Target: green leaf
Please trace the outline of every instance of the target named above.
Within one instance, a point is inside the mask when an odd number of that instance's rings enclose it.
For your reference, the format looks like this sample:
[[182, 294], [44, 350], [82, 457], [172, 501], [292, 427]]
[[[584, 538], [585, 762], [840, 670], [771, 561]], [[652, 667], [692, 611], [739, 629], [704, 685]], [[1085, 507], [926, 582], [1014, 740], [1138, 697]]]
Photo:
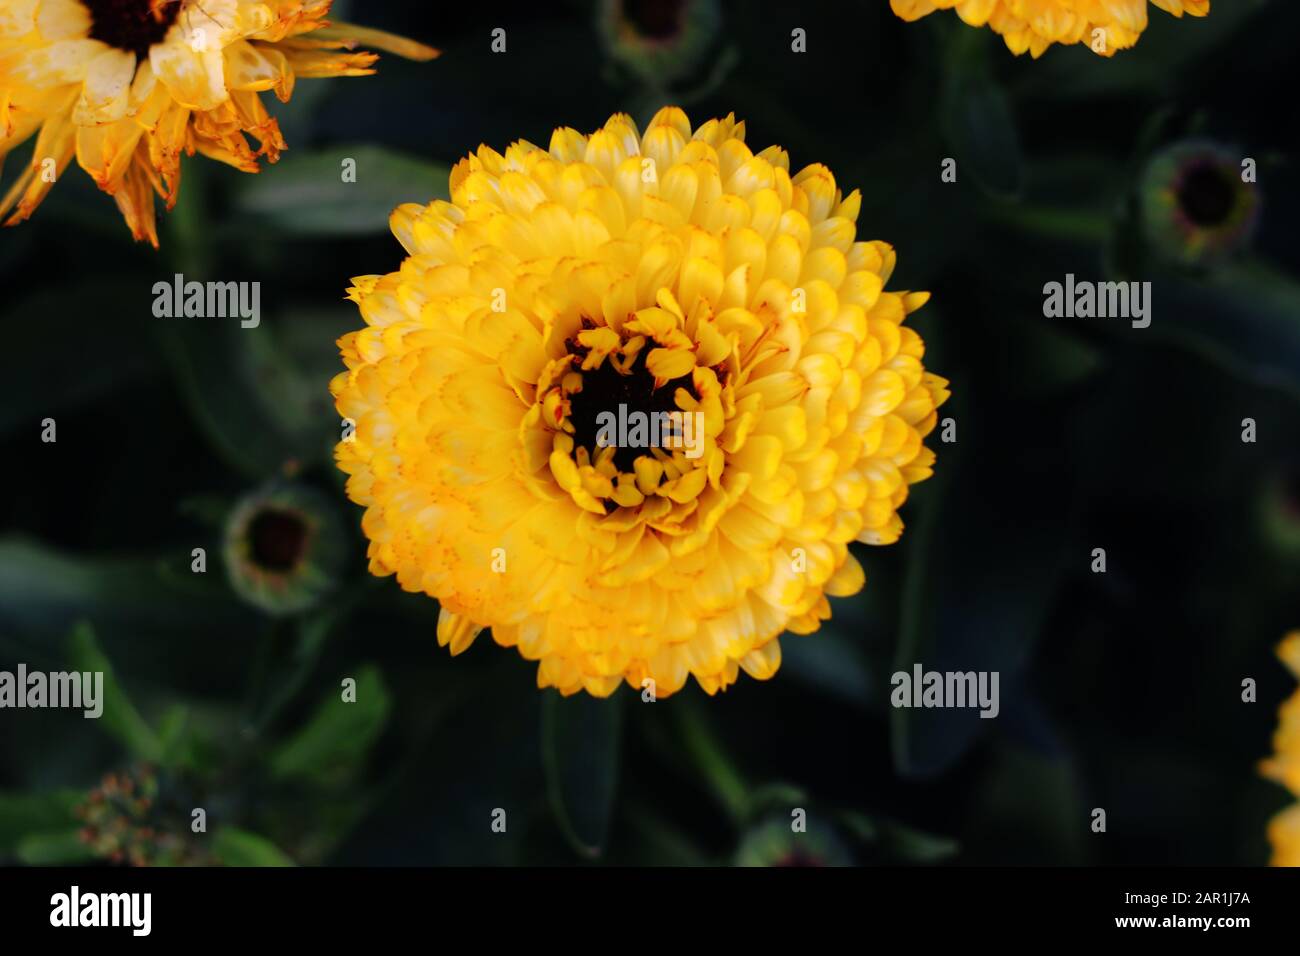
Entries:
[[894, 821], [877, 820], [882, 848], [890, 859], [904, 862], [922, 864], [938, 862], [954, 856], [958, 849], [958, 843], [953, 839], [919, 830]]
[[281, 779], [299, 778], [327, 782], [359, 768], [384, 728], [391, 709], [391, 700], [378, 668], [367, 665], [356, 677], [356, 698], [354, 702], [343, 701], [341, 686], [329, 691], [309, 722], [271, 754], [269, 761], [271, 773]]
[[721, 807], [725, 809], [732, 823], [740, 829], [752, 821], [749, 785], [728, 755], [708, 716], [693, 700], [687, 699], [675, 700], [670, 712], [677, 727], [678, 742], [674, 745], [661, 733], [657, 722], [644, 725], [652, 740], [668, 759], [684, 756], [702, 783], [708, 787]]
[[76, 670], [103, 673], [103, 710], [99, 721], [105, 729], [126, 746], [133, 757], [157, 763], [163, 755], [162, 744], [158, 736], [139, 714], [118, 682], [111, 663], [99, 647], [90, 623], [80, 622], [74, 629], [70, 642], [69, 663]]
[[[0, 538], [0, 645], [7, 639], [43, 641], [56, 637], [60, 641], [79, 620], [91, 619], [102, 633], [113, 627], [129, 633], [136, 647], [145, 639], [158, 638], [173, 643], [179, 628], [191, 628], [200, 621], [218, 631], [247, 628], [249, 615], [231, 602], [225, 592], [203, 595], [171, 586], [160, 574], [157, 561], [130, 559], [87, 559], [64, 555], [43, 545], [21, 538]], [[57, 663], [58, 647], [48, 647], [49, 664]]]
[[1153, 318], [1149, 329], [1121, 330], [1120, 334], [1164, 339], [1203, 356], [1241, 378], [1279, 388], [1294, 397], [1300, 397], [1300, 283], [1261, 264], [1248, 262], [1218, 271], [1202, 279], [1170, 277], [1152, 284]]
[[839, 821], [854, 838], [878, 852], [884, 862], [895, 863], [926, 864], [943, 861], [955, 855], [959, 844], [953, 839], [922, 831], [888, 818], [871, 817], [856, 811], [844, 811], [838, 814]]
[[169, 709], [163, 716], [159, 724], [158, 734], [161, 753], [160, 762], [163, 767], [174, 767], [192, 764], [193, 758], [193, 742], [190, 731], [190, 717], [188, 708], [178, 705]]
[[299, 404], [286, 393], [299, 394], [297, 371], [276, 346], [271, 329], [271, 320], [264, 318], [257, 327], [244, 329], [236, 319], [215, 323], [189, 319], [163, 320], [155, 329], [180, 390], [193, 415], [215, 449], [230, 466], [255, 479], [277, 472], [288, 459], [323, 458], [329, 447], [324, 438], [327, 430], [335, 430], [335, 417], [307, 423], [294, 413]]
[[0, 855], [12, 852], [22, 839], [31, 835], [62, 830], [74, 823], [73, 810], [85, 796], [82, 791], [68, 788], [50, 792], [32, 793], [0, 792]]
[[806, 804], [811, 798], [807, 791], [797, 785], [781, 782], [773, 782], [756, 787], [748, 796], [747, 811], [751, 818], [757, 818], [773, 810], [788, 812], [788, 808]]
[[296, 698], [305, 682], [310, 679], [330, 636], [356, 605], [379, 587], [380, 579], [367, 577], [324, 605], [301, 618], [295, 625], [296, 645], [287, 666], [288, 673], [276, 679], [274, 688], [261, 704], [252, 720], [253, 732], [258, 733], [265, 731]]
[[[1031, 469], [1019, 474], [1017, 483], [967, 464], [965, 448], [978, 447], [980, 456], [1014, 455], [1015, 435], [990, 423], [983, 432], [973, 402], [965, 401], [956, 416], [960, 423], [959, 442], [942, 446], [935, 478], [914, 495], [913, 506], [926, 504], [910, 531], [898, 643], [893, 670], [911, 675], [918, 663], [924, 671], [997, 672], [999, 705], [1003, 714], [1014, 697], [1017, 678], [1023, 672], [1062, 573], [1070, 533], [1057, 517], [1065, 511], [1069, 489], [1035, 483]], [[895, 707], [890, 708], [891, 736], [895, 766], [906, 776], [931, 776], [951, 767], [982, 734], [994, 729], [999, 720], [981, 718], [979, 707]]]
[[[1075, 866], [1089, 862], [1100, 838], [1091, 833], [1089, 807], [1095, 804], [1084, 800], [1088, 789], [1071, 759], [1046, 755], [1017, 747], [999, 745], [993, 748], [984, 774], [973, 785], [969, 794], [971, 827], [963, 839], [964, 851], [974, 859], [997, 859], [1006, 865]], [[1142, 825], [1126, 819], [1136, 830]]]
[[213, 852], [224, 865], [239, 867], [292, 867], [296, 865], [290, 857], [266, 838], [248, 831], [224, 825], [213, 834]]
[[[7, 323], [6, 348], [9, 354], [23, 359], [9, 363], [6, 372], [6, 400], [0, 407], [0, 433], [20, 426], [29, 430], [33, 440], [40, 433], [42, 418], [85, 404], [114, 389], [119, 389], [148, 374], [155, 357], [149, 341], [142, 335], [146, 330], [135, 309], [125, 308], [105, 322], [105, 303], [148, 302], [141, 294], [141, 283], [97, 275], [93, 281], [56, 284], [7, 304], [10, 315], [26, 319]], [[64, 332], [74, 338], [80, 355], [94, 356], [94, 361], [72, 362], [61, 348], [51, 348], [47, 318], [56, 316], [64, 323], [75, 323], [75, 328], [64, 327]]]
[[880, 829], [872, 818], [857, 811], [843, 811], [838, 814], [840, 822], [848, 833], [856, 839], [867, 844], [873, 844], [880, 838]]
[[[404, 742], [403, 755], [390, 774], [368, 775], [364, 782], [371, 791], [364, 814], [341, 847], [330, 855], [331, 864], [364, 865], [405, 858], [435, 865], [509, 865], [519, 862], [529, 835], [549, 831], [566, 855], [571, 856], [554, 824], [547, 799], [537, 731], [544, 694], [537, 691], [534, 671], [498, 654], [482, 654], [487, 673], [477, 671], [474, 651], [444, 667], [428, 667], [427, 652], [415, 641], [407, 655], [413, 666], [394, 668], [391, 679], [401, 699], [428, 700], [394, 725], [393, 734]], [[506, 809], [509, 823], [505, 833], [492, 830], [496, 807]]]
[[784, 635], [781, 640], [782, 672], [814, 688], [832, 693], [844, 700], [862, 706], [868, 706], [879, 694], [871, 679], [870, 670], [858, 646], [834, 631], [843, 627], [835, 616], [815, 634], [806, 636], [790, 634]]
[[1024, 161], [1013, 111], [1007, 94], [992, 77], [988, 62], [988, 46], [981, 35], [959, 30], [948, 45], [952, 48], [941, 110], [940, 124], [957, 164], [957, 184], [967, 177], [989, 194], [1000, 199], [1016, 198], [1022, 193], [1025, 178]]
[[[373, 145], [345, 145], [322, 151], [289, 154], [277, 164], [272, 175], [255, 177], [243, 185], [234, 206], [280, 231], [297, 235], [332, 236], [387, 232], [390, 213], [400, 204], [411, 202], [422, 204], [448, 197], [450, 167], [444, 164], [407, 156]], [[355, 163], [355, 182], [344, 181], [345, 164], [349, 159]]]
[[29, 865], [65, 865], [85, 862], [94, 859], [94, 854], [90, 847], [80, 839], [78, 828], [57, 833], [30, 835], [20, 840], [16, 848], [15, 855], [20, 862]]
[[994, 371], [1011, 391], [1032, 395], [1072, 387], [1088, 379], [1103, 363], [1101, 352], [1077, 335], [1045, 324], [1041, 320], [1025, 321], [1010, 319], [1005, 340], [997, 355], [998, 366]]
[[589, 859], [600, 856], [606, 845], [616, 792], [621, 748], [622, 705], [620, 694], [601, 699], [584, 693], [566, 699], [554, 691], [547, 691], [542, 702], [541, 738], [543, 763], [552, 807], [563, 832], [576, 851]]
[[92, 563], [65, 556], [34, 542], [11, 538], [0, 541], [0, 634], [28, 636], [53, 632], [66, 633], [76, 619], [74, 615], [93, 614], [97, 619], [101, 610], [121, 611], [129, 607], [135, 598], [143, 598], [140, 575], [144, 569], [137, 563], [103, 561]]
[[236, 500], [234, 496], [222, 495], [193, 495], [179, 501], [177, 510], [181, 514], [215, 531], [223, 529], [227, 517]]
[[703, 851], [696, 847], [686, 835], [648, 808], [634, 806], [626, 812], [633, 843], [636, 850], [629, 858], [653, 866], [706, 866], [714, 864]]
[[[352, 306], [300, 309], [264, 301], [264, 313], [257, 327], [243, 328], [237, 320], [210, 322], [200, 319], [166, 319], [153, 328], [179, 389], [210, 443], [228, 464], [252, 478], [263, 478], [293, 458], [303, 462], [328, 460], [331, 448], [341, 435], [342, 424], [328, 390], [328, 381], [342, 369], [337, 340], [362, 322]], [[215, 501], [200, 502], [203, 515], [215, 516]]]

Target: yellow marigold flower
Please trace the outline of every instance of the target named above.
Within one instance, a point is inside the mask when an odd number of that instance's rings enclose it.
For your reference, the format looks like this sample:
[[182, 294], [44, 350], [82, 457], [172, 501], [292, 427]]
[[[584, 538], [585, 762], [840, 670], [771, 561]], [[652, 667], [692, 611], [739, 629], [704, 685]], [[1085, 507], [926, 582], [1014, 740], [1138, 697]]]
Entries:
[[[437, 56], [436, 50], [383, 32], [324, 20], [333, 0], [0, 0], [0, 158], [35, 134], [33, 158], [0, 202], [0, 214], [10, 226], [29, 218], [74, 156], [101, 189], [113, 196], [135, 238], [157, 244], [153, 192], [173, 207], [180, 182], [180, 155], [198, 152], [247, 172], [257, 172], [259, 157], [275, 162], [286, 144], [259, 95], [268, 90], [287, 103], [297, 78], [370, 74], [376, 54], [352, 51], [362, 43], [418, 60]], [[255, 151], [243, 134], [248, 133], [258, 142]]]
[[[929, 294], [883, 291], [897, 258], [889, 244], [855, 241], [860, 193], [842, 194], [829, 170], [818, 163], [791, 174], [788, 153], [775, 146], [753, 153], [732, 115], [693, 128], [683, 110], [665, 107], [642, 135], [628, 116], [618, 114], [589, 136], [557, 128], [547, 150], [520, 140], [501, 154], [483, 145], [450, 173], [451, 201], [398, 207], [391, 226], [410, 256], [395, 273], [357, 277], [349, 291], [367, 325], [339, 341], [347, 369], [330, 383], [340, 414], [356, 428], [335, 450], [351, 499], [363, 506], [371, 570], [441, 600], [438, 641], [460, 654], [484, 627], [538, 665], [538, 686], [608, 696], [623, 680], [663, 696], [679, 690], [691, 673], [709, 694], [733, 684], [741, 668], [760, 680], [779, 667], [781, 632], [812, 633], [831, 615], [827, 597], [857, 593], [865, 576], [848, 543], [890, 544], [903, 530], [898, 514], [911, 484], [930, 476], [934, 455], [924, 445], [948, 382], [923, 370], [923, 340], [902, 322]], [[619, 408], [678, 417], [661, 441], [603, 440], [601, 428]]]
[[[1002, 36], [1009, 49], [1018, 56], [1028, 50], [1036, 59], [1053, 43], [1071, 44], [1082, 43], [1100, 55], [1111, 57], [1116, 51], [1133, 47], [1148, 24], [1148, 0], [890, 0], [894, 13], [904, 20], [915, 21], [939, 9], [954, 9], [966, 24], [977, 27], [988, 26]], [[1199, 17], [1209, 14], [1210, 0], [1149, 0], [1152, 4], [1178, 17], [1184, 14]]]
[[[1285, 786], [1296, 796], [1300, 798], [1300, 690], [1298, 690], [1280, 707], [1279, 724], [1273, 739], [1274, 755], [1262, 762], [1260, 768], [1263, 775]], [[1273, 849], [1272, 866], [1300, 866], [1300, 802], [1277, 814], [1269, 824], [1268, 833]], [[1289, 634], [1278, 647], [1278, 655], [1295, 677], [1300, 678], [1300, 630]]]

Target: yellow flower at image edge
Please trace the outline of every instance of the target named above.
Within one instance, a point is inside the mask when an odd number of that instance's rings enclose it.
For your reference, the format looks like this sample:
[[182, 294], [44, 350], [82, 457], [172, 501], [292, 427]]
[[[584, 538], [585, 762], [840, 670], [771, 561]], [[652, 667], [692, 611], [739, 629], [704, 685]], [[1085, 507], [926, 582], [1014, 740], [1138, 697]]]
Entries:
[[[324, 20], [333, 0], [0, 0], [0, 158], [35, 135], [32, 160], [0, 201], [0, 213], [11, 226], [30, 217], [73, 156], [100, 188], [113, 196], [135, 238], [157, 244], [154, 192], [172, 209], [180, 183], [180, 155], [198, 153], [248, 172], [257, 172], [261, 156], [273, 164], [286, 144], [259, 95], [268, 90], [287, 103], [298, 78], [367, 75], [377, 55], [352, 50], [362, 44], [418, 60], [437, 56], [434, 49], [383, 32]], [[255, 150], [244, 134], [257, 141]]]
[[[928, 293], [883, 291], [897, 258], [889, 244], [855, 238], [861, 194], [842, 195], [829, 169], [816, 163], [791, 174], [788, 153], [775, 146], [753, 153], [732, 116], [693, 128], [681, 109], [664, 108], [642, 136], [628, 116], [616, 115], [590, 136], [558, 128], [546, 150], [521, 140], [501, 154], [483, 145], [451, 171], [451, 201], [398, 207], [391, 226], [410, 256], [395, 273], [357, 277], [349, 291], [367, 326], [339, 340], [346, 369], [330, 383], [340, 413], [356, 430], [335, 449], [351, 499], [363, 507], [371, 570], [440, 600], [439, 642], [459, 654], [483, 628], [538, 665], [538, 686], [607, 696], [623, 681], [667, 696], [692, 676], [710, 693], [728, 687], [742, 669], [759, 680], [771, 677], [780, 665], [780, 633], [812, 633], [832, 614], [827, 597], [856, 594], [865, 577], [848, 543], [892, 544], [903, 529], [898, 513], [912, 484], [930, 476], [934, 454], [923, 446], [948, 383], [922, 368], [923, 340], [903, 320], [927, 301]], [[639, 441], [634, 426], [617, 440], [603, 429], [620, 413], [678, 417], [661, 442]]]
[[[966, 24], [976, 27], [987, 26], [1003, 37], [1008, 48], [1018, 56], [1027, 51], [1036, 59], [1053, 43], [1068, 44], [1082, 43], [1100, 55], [1111, 56], [1117, 51], [1133, 47], [1148, 25], [1148, 0], [890, 0], [893, 12], [903, 20], [914, 21], [939, 10], [954, 10]], [[1149, 0], [1152, 4], [1175, 16], [1206, 16], [1210, 11], [1210, 0]]]
[[[1300, 689], [1282, 704], [1279, 711], [1278, 726], [1274, 736], [1274, 755], [1262, 762], [1260, 769], [1264, 776], [1286, 787], [1295, 797], [1300, 798]], [[1300, 801], [1277, 814], [1269, 824], [1268, 835], [1273, 849], [1272, 866], [1300, 866]], [[1287, 635], [1276, 651], [1278, 656], [1296, 678], [1300, 680], [1300, 630]]]

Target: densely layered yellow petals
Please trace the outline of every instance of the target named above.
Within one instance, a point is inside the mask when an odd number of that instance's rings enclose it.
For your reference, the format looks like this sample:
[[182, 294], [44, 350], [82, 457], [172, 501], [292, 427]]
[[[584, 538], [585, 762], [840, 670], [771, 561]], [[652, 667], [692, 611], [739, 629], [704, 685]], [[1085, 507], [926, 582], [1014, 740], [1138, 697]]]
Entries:
[[[501, 153], [484, 145], [452, 168], [451, 201], [403, 205], [392, 216], [392, 229], [409, 255], [397, 272], [355, 278], [350, 293], [366, 324], [339, 341], [346, 370], [330, 383], [340, 415], [356, 425], [335, 452], [352, 500], [363, 506], [371, 570], [442, 602], [437, 640], [459, 654], [483, 628], [538, 665], [538, 685], [605, 696], [623, 682], [668, 696], [692, 677], [709, 693], [728, 687], [742, 670], [761, 681], [779, 669], [781, 632], [812, 633], [832, 614], [827, 597], [857, 593], [865, 576], [848, 545], [897, 541], [909, 485], [930, 476], [934, 456], [921, 440], [934, 426], [948, 383], [923, 369], [924, 343], [903, 321], [928, 295], [885, 290], [896, 259], [888, 243], [856, 240], [859, 194], [843, 195], [830, 171], [817, 164], [793, 172], [779, 147], [753, 152], [733, 116], [693, 126], [681, 109], [665, 108], [642, 134], [628, 116], [616, 115], [592, 135], [557, 129], [547, 149], [518, 141]], [[605, 441], [594, 425], [617, 404], [662, 416], [658, 438]]]
[[[1027, 51], [1036, 59], [1052, 44], [1084, 44], [1100, 55], [1108, 57], [1135, 45], [1148, 23], [1147, 0], [889, 0], [894, 13], [905, 20], [914, 21], [939, 10], [954, 10], [966, 24], [976, 27], [987, 26], [1002, 36], [1008, 48], [1018, 56]], [[1178, 17], [1184, 14], [1199, 17], [1209, 14], [1211, 0], [1149, 0], [1152, 4]]]
[[270, 90], [283, 102], [290, 98], [296, 77], [370, 74], [376, 54], [353, 51], [360, 43], [416, 59], [429, 59], [438, 51], [387, 33], [325, 20], [333, 0], [0, 0], [0, 158], [36, 134], [33, 156], [0, 203], [0, 214], [12, 226], [31, 215], [73, 156], [99, 187], [114, 197], [135, 238], [157, 245], [154, 194], [172, 208], [179, 188], [181, 154], [201, 154], [248, 172], [258, 172], [260, 158], [274, 163], [285, 144], [275, 120], [266, 111], [259, 94]]
[[[1297, 690], [1280, 708], [1277, 728], [1273, 741], [1274, 754], [1260, 764], [1261, 773], [1284, 786], [1300, 799], [1300, 690]], [[1279, 813], [1269, 824], [1268, 834], [1273, 850], [1272, 866], [1300, 866], [1300, 802]], [[1294, 676], [1300, 679], [1300, 630], [1289, 634], [1278, 647], [1277, 654]]]

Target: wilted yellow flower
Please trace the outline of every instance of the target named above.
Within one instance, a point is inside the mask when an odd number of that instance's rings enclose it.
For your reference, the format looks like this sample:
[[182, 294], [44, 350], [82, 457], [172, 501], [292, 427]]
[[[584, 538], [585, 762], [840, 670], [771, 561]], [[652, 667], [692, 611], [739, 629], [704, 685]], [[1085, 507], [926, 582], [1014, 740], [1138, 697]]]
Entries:
[[[1300, 798], [1300, 689], [1281, 705], [1279, 713], [1279, 724], [1273, 739], [1274, 755], [1261, 763], [1260, 769], [1265, 776], [1285, 786], [1296, 796]], [[1272, 866], [1300, 866], [1300, 802], [1279, 813], [1269, 824], [1268, 833], [1273, 849]], [[1300, 678], [1300, 630], [1289, 634], [1278, 647], [1278, 655], [1295, 677]]]
[[[33, 158], [0, 202], [0, 218], [14, 210], [6, 225], [28, 219], [73, 157], [103, 190], [113, 195], [135, 238], [157, 244], [153, 192], [173, 207], [180, 182], [180, 155], [197, 153], [255, 173], [261, 156], [274, 163], [286, 144], [259, 96], [269, 90], [288, 102], [297, 78], [370, 74], [376, 54], [350, 51], [363, 44], [421, 60], [438, 55], [434, 49], [382, 32], [324, 20], [333, 0], [0, 0], [0, 158], [36, 134]], [[248, 133], [258, 142], [255, 150], [243, 134]]]
[[[905, 20], [914, 21], [939, 9], [954, 9], [964, 22], [975, 27], [988, 26], [1001, 35], [1010, 50], [1018, 55], [1028, 50], [1036, 59], [1053, 43], [1071, 44], [1082, 43], [1100, 55], [1112, 56], [1116, 51], [1133, 47], [1148, 24], [1148, 0], [890, 0], [893, 12]], [[1178, 17], [1184, 14], [1200, 17], [1210, 13], [1210, 0], [1149, 0], [1152, 4]]]
[[[934, 454], [923, 446], [948, 382], [923, 370], [923, 340], [902, 322], [929, 294], [884, 291], [896, 254], [886, 243], [855, 241], [860, 193], [842, 194], [829, 170], [815, 163], [791, 175], [788, 154], [776, 145], [754, 154], [733, 116], [693, 128], [680, 108], [664, 108], [642, 136], [629, 117], [617, 114], [590, 136], [558, 128], [546, 150], [521, 140], [501, 154], [483, 145], [451, 171], [451, 202], [403, 205], [392, 214], [393, 230], [410, 255], [396, 273], [357, 277], [350, 291], [368, 325], [339, 340], [347, 370], [330, 383], [340, 414], [356, 426], [335, 451], [352, 499], [363, 506], [371, 570], [442, 601], [438, 640], [459, 654], [483, 628], [539, 665], [538, 686], [606, 696], [623, 680], [662, 696], [679, 690], [691, 673], [710, 694], [735, 682], [739, 669], [766, 680], [780, 665], [779, 634], [814, 632], [831, 613], [827, 597], [854, 594], [865, 579], [848, 543], [890, 544], [899, 537], [909, 485], [930, 476]], [[602, 430], [620, 413], [677, 415], [673, 435], [658, 442]]]

